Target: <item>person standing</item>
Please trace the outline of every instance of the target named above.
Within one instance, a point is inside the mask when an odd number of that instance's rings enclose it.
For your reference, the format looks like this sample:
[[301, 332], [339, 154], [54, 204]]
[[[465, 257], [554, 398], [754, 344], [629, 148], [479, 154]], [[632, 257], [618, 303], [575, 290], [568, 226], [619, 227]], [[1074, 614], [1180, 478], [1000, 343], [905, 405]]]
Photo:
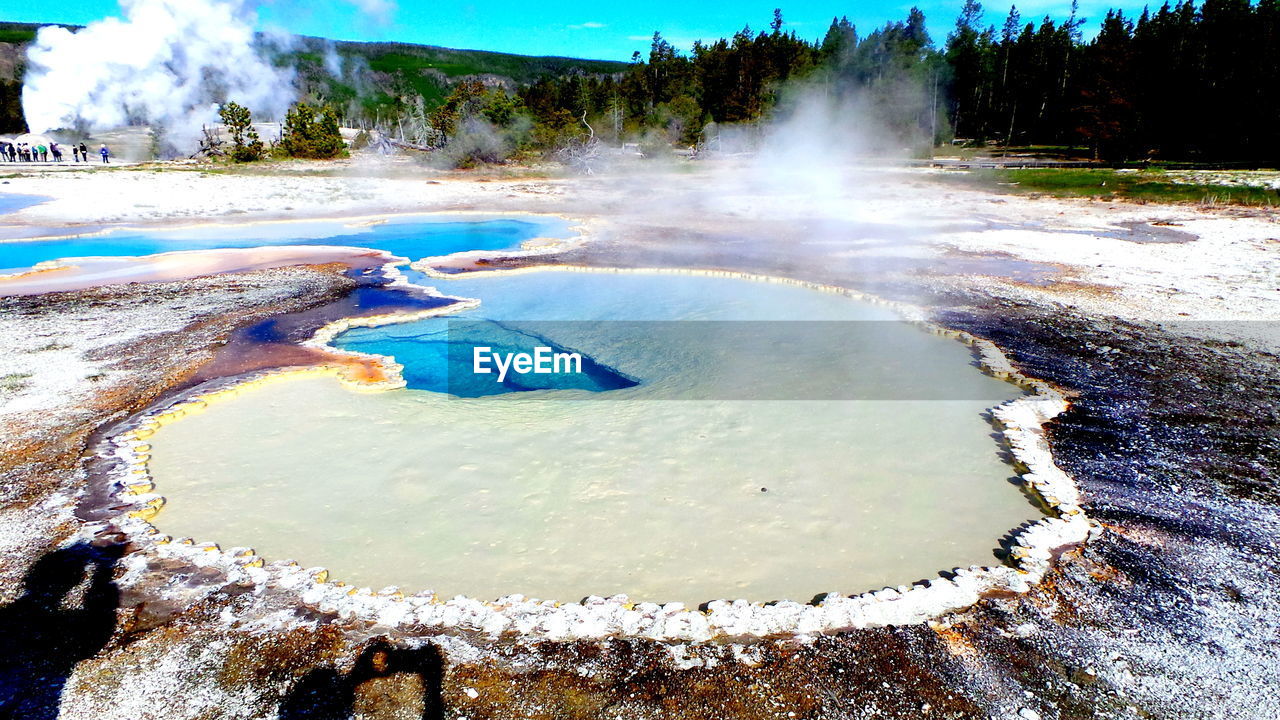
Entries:
[[76, 143], [72, 143], [73, 160], [76, 164], [80, 162], [80, 154], [79, 147]]
[[61, 147], [59, 146], [57, 142], [50, 142], [50, 149], [55, 163], [61, 163], [63, 158]]
[[85, 163], [89, 163], [88, 156], [88, 149], [85, 143], [81, 142], [79, 145], [80, 154], [82, 159]]
[[104, 143], [99, 150], [103, 163], [105, 164], [109, 163], [110, 152], [107, 146]]
[[48, 162], [48, 147], [42, 144], [36, 146], [35, 150], [37, 156], [36, 160], [40, 162]]

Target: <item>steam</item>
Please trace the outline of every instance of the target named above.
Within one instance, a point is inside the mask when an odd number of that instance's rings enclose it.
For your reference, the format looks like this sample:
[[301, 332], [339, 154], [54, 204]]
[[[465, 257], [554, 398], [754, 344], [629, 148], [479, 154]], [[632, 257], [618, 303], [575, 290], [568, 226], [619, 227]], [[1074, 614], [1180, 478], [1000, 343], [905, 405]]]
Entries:
[[42, 27], [28, 53], [29, 63], [23, 93], [23, 106], [28, 123], [34, 132], [71, 128], [84, 132], [133, 124], [149, 124], [159, 129], [167, 143], [177, 150], [195, 149], [204, 124], [218, 123], [218, 104], [230, 99], [251, 108], [258, 116], [279, 117], [295, 97], [293, 71], [273, 65], [254, 38], [255, 11], [248, 0], [120, 0], [123, 18], [104, 18], [75, 33], [60, 27]]
[[784, 90], [784, 97], [768, 116], [755, 123], [712, 125], [702, 134], [705, 159], [698, 162], [700, 180], [679, 200], [690, 212], [727, 221], [732, 218], [772, 221], [784, 218], [802, 220], [812, 234], [827, 220], [838, 224], [862, 220], [863, 197], [873, 190], [875, 168], [894, 164], [910, 153], [859, 94], [835, 94], [819, 83], [796, 82]]
[[887, 148], [875, 138], [880, 135], [869, 115], [854, 99], [831, 97], [816, 87], [805, 87], [793, 93], [764, 127], [758, 152], [751, 163], [749, 176], [757, 183], [767, 183], [775, 187], [777, 193], [784, 194], [805, 205], [821, 205], [835, 202], [852, 189], [854, 173], [851, 169], [868, 154], [883, 154]]

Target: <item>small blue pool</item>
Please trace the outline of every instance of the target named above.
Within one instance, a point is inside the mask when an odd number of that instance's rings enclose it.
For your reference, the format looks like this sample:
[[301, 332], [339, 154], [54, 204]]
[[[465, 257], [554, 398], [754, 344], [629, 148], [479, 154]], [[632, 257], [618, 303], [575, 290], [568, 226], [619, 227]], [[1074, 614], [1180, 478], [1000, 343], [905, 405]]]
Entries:
[[0, 215], [12, 213], [41, 203], [47, 200], [48, 198], [41, 196], [6, 193], [0, 193]]

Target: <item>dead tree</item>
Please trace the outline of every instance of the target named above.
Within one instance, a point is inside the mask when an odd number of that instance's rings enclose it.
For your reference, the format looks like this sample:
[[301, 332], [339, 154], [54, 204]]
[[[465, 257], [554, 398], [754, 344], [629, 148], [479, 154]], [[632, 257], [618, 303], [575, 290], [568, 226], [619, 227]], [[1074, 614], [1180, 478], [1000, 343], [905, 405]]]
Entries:
[[393, 147], [421, 151], [430, 151], [440, 149], [446, 143], [447, 139], [442, 131], [433, 125], [422, 100], [419, 96], [410, 104], [405, 113], [396, 118], [396, 132], [390, 132], [390, 128], [378, 128]]
[[189, 156], [189, 159], [194, 159], [198, 156], [213, 157], [217, 156], [220, 157], [227, 155], [222, 149], [224, 142], [221, 138], [217, 129], [204, 125], [202, 128], [202, 137], [199, 142], [199, 148], [196, 152]]
[[590, 175], [594, 174], [594, 163], [598, 159], [600, 142], [596, 136], [592, 127], [587, 121], [587, 113], [584, 111], [581, 121], [588, 130], [590, 135], [586, 138], [570, 138], [555, 154], [556, 158], [566, 165], [585, 174]]
[[431, 152], [439, 149], [439, 147], [406, 142], [392, 138], [385, 138], [386, 145], [396, 148], [424, 152]]

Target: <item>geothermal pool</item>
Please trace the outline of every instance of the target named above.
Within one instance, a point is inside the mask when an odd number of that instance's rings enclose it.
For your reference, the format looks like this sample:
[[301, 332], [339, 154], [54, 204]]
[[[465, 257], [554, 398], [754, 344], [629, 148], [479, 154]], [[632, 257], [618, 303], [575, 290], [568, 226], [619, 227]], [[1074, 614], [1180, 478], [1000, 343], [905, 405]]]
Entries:
[[79, 237], [0, 241], [0, 275], [21, 272], [41, 262], [68, 258], [145, 256], [164, 252], [274, 246], [339, 246], [377, 249], [413, 259], [470, 250], [498, 250], [518, 247], [524, 241], [539, 238], [565, 238], [571, 235], [567, 222], [558, 218], [521, 215], [517, 218], [499, 216], [409, 215], [371, 221], [327, 220], [254, 223], [247, 225], [213, 225], [147, 230], [123, 229]]
[[[407, 389], [372, 394], [351, 392], [332, 379], [314, 377], [261, 386], [162, 429], [151, 440], [151, 473], [167, 503], [154, 522], [161, 531], [326, 568], [347, 584], [493, 599], [510, 594], [565, 601], [624, 592], [634, 600], [695, 604], [715, 599], [807, 600], [824, 591], [856, 592], [913, 582], [957, 566], [990, 565], [1000, 536], [1041, 514], [1012, 482], [983, 411], [1020, 393], [1013, 386], [979, 373], [966, 346], [898, 322], [881, 306], [801, 287], [704, 276], [548, 272], [426, 281], [448, 294], [478, 298], [482, 305], [456, 317], [349, 331], [335, 342], [346, 349], [392, 355], [406, 366]], [[581, 353], [598, 371], [585, 381], [477, 387], [461, 373], [449, 348], [482, 342], [517, 346], [530, 338]]]

